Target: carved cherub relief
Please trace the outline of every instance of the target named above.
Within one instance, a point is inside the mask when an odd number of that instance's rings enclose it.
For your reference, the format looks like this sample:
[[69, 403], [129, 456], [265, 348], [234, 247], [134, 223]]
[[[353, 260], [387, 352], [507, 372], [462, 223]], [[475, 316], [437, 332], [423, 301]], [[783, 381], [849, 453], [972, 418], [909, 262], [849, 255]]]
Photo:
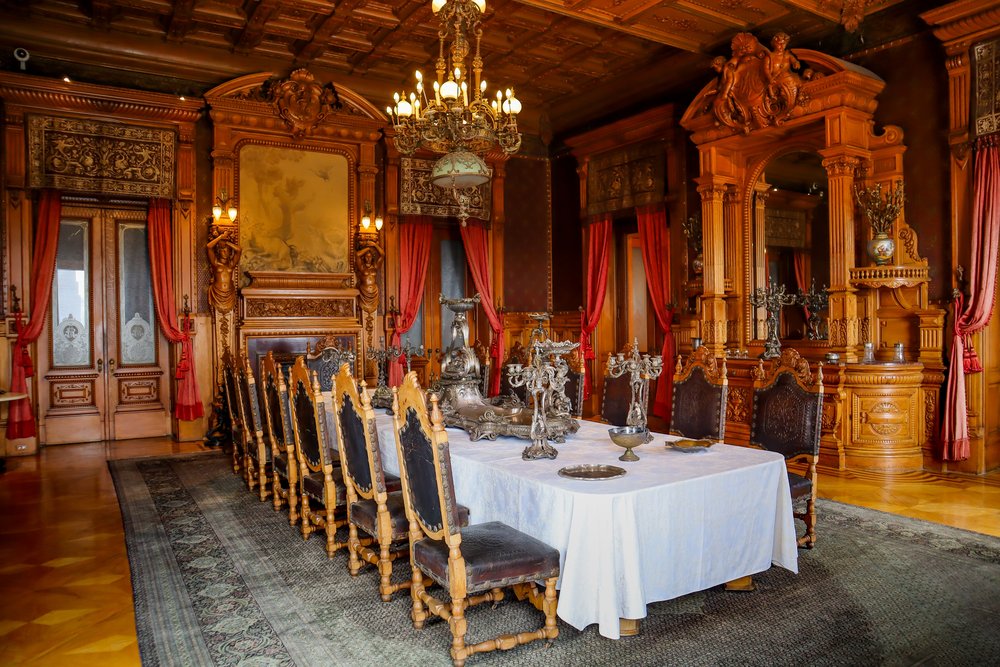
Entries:
[[777, 33], [771, 40], [772, 49], [765, 48], [751, 33], [739, 33], [733, 39], [731, 45], [732, 55], [729, 59], [719, 56], [713, 60], [712, 67], [719, 74], [710, 107], [717, 123], [748, 134], [754, 130], [781, 124], [804, 100], [801, 90], [802, 82], [811, 78], [812, 72], [806, 69], [800, 75], [801, 63], [787, 48], [789, 37], [784, 33]]

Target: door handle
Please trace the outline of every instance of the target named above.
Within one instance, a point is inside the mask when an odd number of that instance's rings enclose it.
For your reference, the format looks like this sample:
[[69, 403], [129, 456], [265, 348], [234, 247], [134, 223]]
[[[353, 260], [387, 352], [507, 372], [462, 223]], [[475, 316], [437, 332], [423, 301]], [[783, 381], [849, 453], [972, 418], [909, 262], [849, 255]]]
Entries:
[[116, 363], [115, 359], [109, 359], [108, 363], [109, 371], [113, 373], [115, 371]]
[[102, 358], [98, 358], [96, 364], [98, 372], [102, 372], [103, 370], [104, 363]]

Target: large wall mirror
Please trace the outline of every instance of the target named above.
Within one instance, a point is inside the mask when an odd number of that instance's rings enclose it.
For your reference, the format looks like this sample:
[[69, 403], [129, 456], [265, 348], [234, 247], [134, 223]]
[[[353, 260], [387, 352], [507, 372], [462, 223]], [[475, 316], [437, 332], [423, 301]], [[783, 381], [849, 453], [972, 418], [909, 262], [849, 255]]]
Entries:
[[[754, 190], [754, 259], [753, 288], [784, 286], [786, 294], [806, 293], [813, 284], [818, 292], [830, 285], [830, 258], [827, 175], [822, 163], [822, 157], [815, 152], [797, 151], [779, 155], [768, 162]], [[800, 305], [790, 305], [783, 308], [779, 333], [782, 339], [801, 339], [807, 337], [807, 313]], [[765, 315], [762, 309], [755, 317], [754, 339], [766, 338]]]

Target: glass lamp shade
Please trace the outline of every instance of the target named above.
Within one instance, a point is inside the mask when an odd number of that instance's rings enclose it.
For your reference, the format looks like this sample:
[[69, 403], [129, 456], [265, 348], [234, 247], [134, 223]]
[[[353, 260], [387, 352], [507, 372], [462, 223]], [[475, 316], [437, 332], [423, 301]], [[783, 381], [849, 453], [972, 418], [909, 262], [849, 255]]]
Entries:
[[445, 189], [475, 187], [487, 183], [490, 179], [489, 169], [484, 161], [476, 155], [467, 151], [456, 151], [447, 154], [440, 158], [433, 166], [431, 177], [432, 184]]

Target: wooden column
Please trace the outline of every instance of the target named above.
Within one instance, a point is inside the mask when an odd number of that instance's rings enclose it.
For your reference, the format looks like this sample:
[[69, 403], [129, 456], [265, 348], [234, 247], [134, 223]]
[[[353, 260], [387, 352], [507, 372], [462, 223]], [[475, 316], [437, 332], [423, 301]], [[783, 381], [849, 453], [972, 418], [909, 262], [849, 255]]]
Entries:
[[823, 165], [828, 174], [829, 188], [829, 221], [831, 262], [830, 266], [829, 311], [830, 351], [840, 354], [843, 361], [850, 363], [858, 361], [859, 330], [856, 291], [850, 284], [850, 269], [855, 266], [854, 183], [856, 170], [860, 163], [857, 157], [828, 149], [820, 152], [824, 157]]
[[710, 177], [697, 188], [702, 200], [703, 271], [702, 328], [703, 343], [719, 358], [723, 355], [726, 339], [727, 312], [724, 289], [725, 281], [725, 258], [724, 199], [728, 184], [713, 181]]
[[747, 339], [744, 336], [742, 300], [746, 293], [744, 289], [745, 276], [749, 273], [743, 257], [747, 249], [749, 232], [742, 223], [742, 199], [735, 185], [727, 186], [723, 199], [724, 253], [725, 261], [724, 274], [725, 278], [724, 291], [727, 295], [727, 318], [726, 341], [729, 347], [742, 350]]
[[[753, 259], [752, 263], [753, 271], [753, 282], [751, 289], [765, 285], [767, 276], [766, 257], [766, 235], [765, 231], [766, 213], [766, 202], [770, 192], [769, 185], [761, 177], [755, 185], [753, 213]], [[752, 314], [750, 325], [750, 332], [747, 340], [762, 339], [766, 338], [766, 331], [759, 327], [765, 321], [767, 316], [765, 307], [755, 308], [750, 307]]]

